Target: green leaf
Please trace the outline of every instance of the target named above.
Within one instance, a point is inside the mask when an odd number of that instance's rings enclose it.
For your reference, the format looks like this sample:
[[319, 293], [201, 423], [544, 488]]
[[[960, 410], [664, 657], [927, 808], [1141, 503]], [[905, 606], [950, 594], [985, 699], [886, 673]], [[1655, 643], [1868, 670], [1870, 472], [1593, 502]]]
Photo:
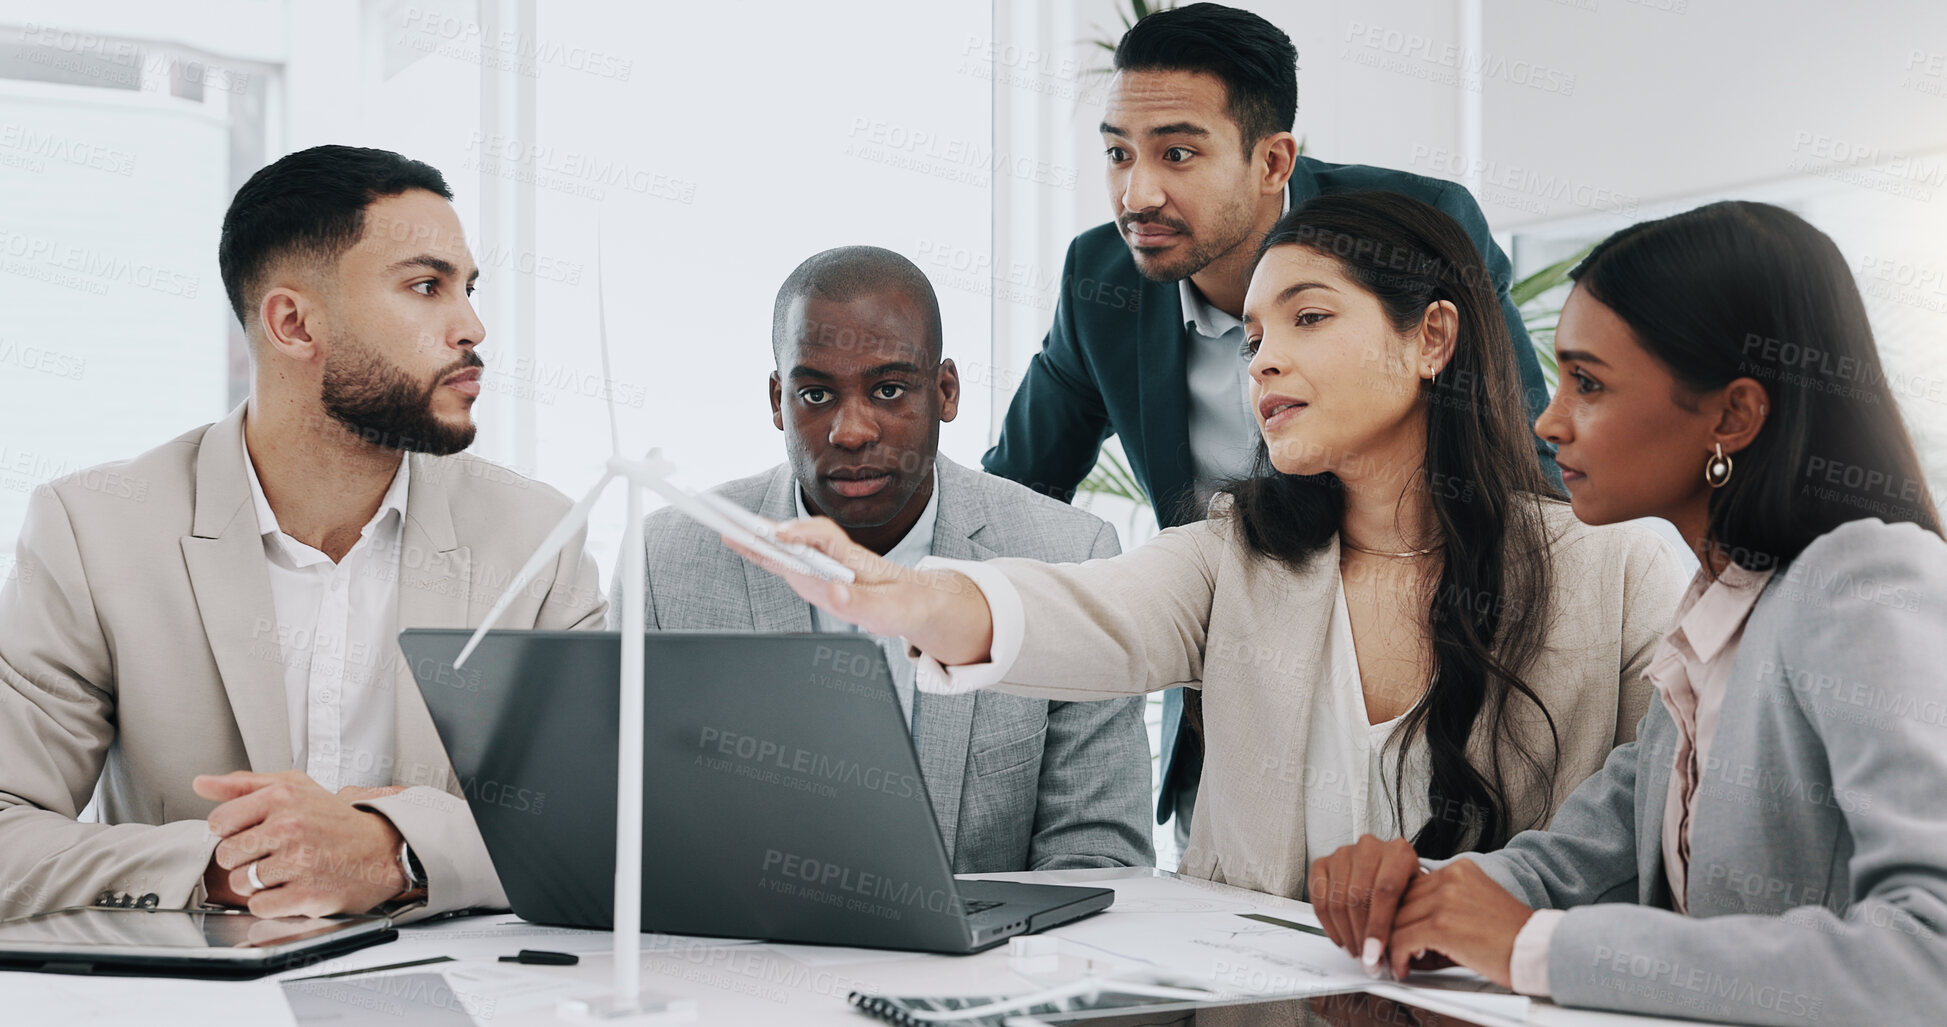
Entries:
[[1592, 244], [1569, 257], [1548, 266], [1510, 285], [1510, 297], [1518, 308], [1524, 306], [1535, 298], [1568, 281], [1568, 272], [1594, 248]]
[[1110, 450], [1105, 447], [1099, 454], [1097, 465], [1077, 488], [1078, 493], [1105, 495], [1123, 499], [1139, 506], [1149, 505], [1145, 494], [1125, 464]]

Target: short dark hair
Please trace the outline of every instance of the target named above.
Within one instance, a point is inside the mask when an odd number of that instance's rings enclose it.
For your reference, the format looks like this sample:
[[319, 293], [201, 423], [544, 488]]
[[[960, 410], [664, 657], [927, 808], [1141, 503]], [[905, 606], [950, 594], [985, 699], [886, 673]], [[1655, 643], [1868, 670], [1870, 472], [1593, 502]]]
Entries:
[[325, 144], [292, 153], [257, 171], [236, 193], [223, 220], [218, 255], [221, 277], [238, 322], [247, 327], [247, 296], [259, 289], [264, 274], [277, 259], [298, 255], [333, 261], [362, 237], [365, 209], [375, 200], [421, 188], [451, 201], [452, 194], [439, 170], [387, 150]]
[[1238, 126], [1246, 153], [1265, 137], [1293, 128], [1298, 96], [1296, 76], [1297, 52], [1288, 35], [1257, 14], [1213, 3], [1206, 2], [1155, 12], [1138, 20], [1123, 36], [1114, 52], [1113, 67], [1119, 71], [1185, 71], [1209, 73], [1221, 80], [1226, 88], [1229, 115]]
[[874, 246], [856, 245], [828, 249], [809, 258], [795, 268], [780, 288], [774, 304], [772, 331], [774, 356], [781, 355], [786, 344], [790, 306], [796, 298], [812, 296], [844, 303], [864, 294], [890, 288], [901, 291], [919, 304], [927, 323], [930, 361], [937, 363], [943, 355], [943, 325], [936, 293], [924, 273], [912, 261], [897, 252]]

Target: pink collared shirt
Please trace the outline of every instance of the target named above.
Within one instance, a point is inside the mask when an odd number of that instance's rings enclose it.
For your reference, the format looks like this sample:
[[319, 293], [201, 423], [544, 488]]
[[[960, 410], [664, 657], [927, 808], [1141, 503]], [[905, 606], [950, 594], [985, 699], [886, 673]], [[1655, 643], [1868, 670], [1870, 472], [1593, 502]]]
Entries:
[[[1731, 563], [1714, 581], [1700, 569], [1680, 602], [1672, 629], [1665, 635], [1645, 672], [1679, 730], [1679, 740], [1665, 806], [1661, 842], [1664, 866], [1675, 912], [1687, 913], [1687, 880], [1690, 827], [1696, 793], [1712, 742], [1734, 658], [1746, 622], [1773, 571], [1753, 572]], [[1537, 910], [1516, 936], [1509, 973], [1514, 991], [1533, 996], [1548, 996], [1548, 942], [1565, 911]]]

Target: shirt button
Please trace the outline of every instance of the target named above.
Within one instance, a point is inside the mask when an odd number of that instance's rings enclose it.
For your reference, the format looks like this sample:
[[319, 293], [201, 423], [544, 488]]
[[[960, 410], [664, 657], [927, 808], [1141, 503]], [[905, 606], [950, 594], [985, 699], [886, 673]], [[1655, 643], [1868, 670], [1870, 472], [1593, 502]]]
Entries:
[[333, 693], [327, 690], [320, 693], [320, 701], [324, 703], [331, 703], [333, 700]]

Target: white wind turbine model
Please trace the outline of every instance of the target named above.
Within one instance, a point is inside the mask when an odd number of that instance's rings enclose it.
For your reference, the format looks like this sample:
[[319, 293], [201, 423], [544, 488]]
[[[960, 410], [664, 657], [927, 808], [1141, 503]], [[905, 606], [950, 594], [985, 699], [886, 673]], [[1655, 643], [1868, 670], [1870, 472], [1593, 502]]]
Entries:
[[453, 663], [459, 669], [498, 619], [544, 566], [548, 565], [586, 523], [599, 496], [617, 477], [628, 481], [627, 524], [616, 573], [621, 575], [623, 600], [621, 641], [613, 938], [613, 994], [563, 1003], [563, 1013], [607, 1020], [661, 1012], [645, 1008], [640, 984], [642, 817], [643, 809], [645, 595], [644, 489], [652, 489], [684, 513], [783, 566], [828, 580], [853, 581], [852, 571], [809, 546], [779, 541], [771, 535], [774, 524], [716, 495], [689, 493], [667, 480], [673, 466], [655, 448], [639, 461], [623, 457], [613, 399], [602, 282], [600, 233], [598, 225], [596, 266], [598, 323], [612, 450], [603, 475], [546, 537], [488, 613]]

